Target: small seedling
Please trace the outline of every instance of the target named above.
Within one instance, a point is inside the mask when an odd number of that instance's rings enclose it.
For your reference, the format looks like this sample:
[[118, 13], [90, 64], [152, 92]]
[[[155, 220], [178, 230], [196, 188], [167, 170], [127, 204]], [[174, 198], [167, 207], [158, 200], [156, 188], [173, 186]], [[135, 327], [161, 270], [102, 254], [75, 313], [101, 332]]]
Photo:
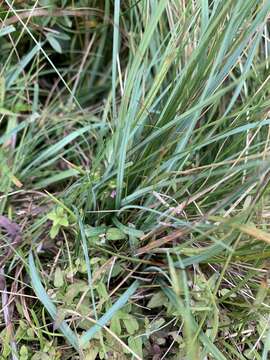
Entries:
[[57, 208], [49, 213], [48, 212], [47, 218], [52, 221], [52, 225], [50, 231], [50, 237], [53, 239], [57, 236], [62, 226], [63, 227], [68, 227], [69, 225], [68, 216], [65, 211], [62, 207], [57, 207]]

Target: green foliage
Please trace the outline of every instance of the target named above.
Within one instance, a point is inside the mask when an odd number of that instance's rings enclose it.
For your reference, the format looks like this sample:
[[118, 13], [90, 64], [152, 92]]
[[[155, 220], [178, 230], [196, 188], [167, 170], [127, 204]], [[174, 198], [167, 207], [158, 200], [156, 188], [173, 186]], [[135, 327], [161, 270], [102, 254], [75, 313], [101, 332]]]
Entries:
[[57, 207], [57, 208], [49, 213], [48, 212], [47, 218], [52, 221], [52, 224], [50, 232], [50, 237], [53, 239], [57, 236], [59, 232], [62, 227], [68, 227], [69, 225], [68, 217], [63, 208], [59, 207]]
[[106, 234], [107, 240], [110, 241], [116, 241], [125, 240], [126, 236], [120, 229], [114, 228], [109, 228]]
[[[269, 26], [270, 0], [178, 0], [104, 1], [68, 0], [0, 1], [0, 44], [1, 52], [0, 81], [0, 212], [21, 227], [22, 240], [18, 245], [16, 233], [0, 228], [0, 253], [2, 304], [1, 323], [0, 358], [43, 359], [173, 359], [251, 359], [266, 360], [269, 356], [269, 280], [267, 276], [267, 260], [270, 256], [269, 219]], [[6, 326], [9, 315], [11, 326]]]
[[128, 344], [131, 349], [141, 358], [143, 358], [142, 341], [140, 337], [131, 337], [131, 335], [128, 339]]

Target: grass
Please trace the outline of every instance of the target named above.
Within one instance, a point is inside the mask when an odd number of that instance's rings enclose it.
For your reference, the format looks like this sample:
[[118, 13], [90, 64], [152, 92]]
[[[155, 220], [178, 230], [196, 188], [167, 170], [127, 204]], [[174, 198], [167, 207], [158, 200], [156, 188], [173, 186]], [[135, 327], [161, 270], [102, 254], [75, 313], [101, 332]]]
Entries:
[[270, 147], [269, 90], [269, 27], [270, 1], [246, 0], [151, 0], [128, 1], [40, 0], [27, 2], [5, 0], [0, 2], [0, 42], [1, 52], [0, 81], [0, 225], [1, 359], [189, 359], [242, 359], [267, 360], [270, 352], [269, 279], [270, 236], [269, 231], [269, 151]]

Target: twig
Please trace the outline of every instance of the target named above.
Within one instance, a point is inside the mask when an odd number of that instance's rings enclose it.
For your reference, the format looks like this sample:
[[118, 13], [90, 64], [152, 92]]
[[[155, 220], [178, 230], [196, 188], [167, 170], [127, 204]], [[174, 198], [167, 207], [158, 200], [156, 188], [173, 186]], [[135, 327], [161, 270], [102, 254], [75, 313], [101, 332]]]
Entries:
[[176, 239], [182, 237], [190, 232], [190, 229], [185, 229], [187, 230], [180, 229], [182, 230], [177, 230], [168, 235], [157, 240], [151, 242], [147, 245], [138, 249], [137, 253], [135, 254], [136, 256], [144, 254], [165, 244], [171, 242]]
[[5, 322], [7, 335], [9, 340], [12, 354], [12, 360], [19, 360], [18, 356], [16, 355], [18, 354], [17, 349], [16, 343], [14, 339], [12, 321], [11, 323], [11, 318], [9, 310], [9, 305], [10, 305], [7, 293], [4, 270], [2, 267], [0, 270], [0, 281], [2, 293], [2, 308], [4, 315], [4, 320]]
[[3, 266], [13, 252], [15, 248], [19, 246], [22, 242], [22, 238], [21, 229], [19, 225], [15, 223], [10, 221], [7, 217], [3, 216], [0, 216], [0, 228], [3, 228], [6, 232], [9, 238], [9, 242], [8, 244], [9, 248], [7, 252], [2, 256], [0, 256], [0, 266]]
[[83, 17], [89, 15], [102, 15], [104, 11], [97, 9], [78, 10], [58, 9], [49, 10], [45, 9], [36, 9], [33, 11], [24, 11], [20, 13], [19, 12], [20, 19], [16, 15], [9, 18], [4, 21], [4, 26], [6, 26], [17, 23], [18, 22], [23, 19], [30, 17], [45, 17], [50, 16], [57, 17], [68, 16], [79, 17]]
[[[103, 329], [109, 334], [118, 342], [120, 343], [122, 347], [126, 349], [128, 352], [132, 354], [134, 358], [138, 360], [142, 360], [143, 359], [139, 356], [127, 345], [111, 330], [106, 326], [100, 326], [102, 330]], [[99, 324], [98, 321], [97, 321], [92, 318], [88, 316], [84, 316], [77, 312], [72, 310], [67, 311], [71, 314], [78, 316], [80, 318], [84, 318], [95, 324]]]

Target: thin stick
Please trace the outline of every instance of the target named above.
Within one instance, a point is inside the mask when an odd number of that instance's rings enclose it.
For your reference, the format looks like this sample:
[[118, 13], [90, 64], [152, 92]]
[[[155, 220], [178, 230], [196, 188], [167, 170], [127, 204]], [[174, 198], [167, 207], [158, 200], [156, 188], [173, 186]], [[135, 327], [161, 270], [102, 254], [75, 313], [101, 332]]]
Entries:
[[18, 356], [17, 355], [18, 353], [16, 343], [14, 339], [12, 322], [11, 321], [10, 317], [9, 306], [12, 301], [13, 300], [9, 301], [7, 293], [4, 270], [2, 267], [0, 270], [1, 285], [2, 299], [2, 308], [4, 315], [4, 319], [7, 333], [10, 344], [12, 356], [12, 360], [19, 360]]
[[4, 21], [4, 26], [6, 26], [19, 22], [21, 18], [22, 19], [28, 18], [29, 16], [34, 17], [45, 17], [49, 16], [58, 17], [69, 16], [78, 17], [82, 17], [90, 15], [102, 15], [103, 11], [98, 9], [94, 9], [88, 10], [90, 9], [82, 10], [78, 10], [58, 9], [54, 9], [53, 12], [49, 10], [45, 9], [36, 9], [33, 11], [26, 11], [19, 13], [20, 18], [19, 20], [17, 16], [16, 15], [9, 18]]
[[[140, 360], [142, 360], [143, 359], [139, 356], [127, 345], [115, 334], [106, 326], [101, 326], [101, 328], [102, 328], [108, 332], [111, 336], [121, 344], [123, 348], [124, 348], [128, 351], [133, 355], [135, 359]], [[75, 311], [69, 310], [71, 311], [67, 311], [72, 314], [81, 317], [79, 318], [84, 318], [95, 324], [97, 324], [99, 325], [98, 321], [94, 320], [94, 319], [87, 316], [83, 316], [77, 312]]]

